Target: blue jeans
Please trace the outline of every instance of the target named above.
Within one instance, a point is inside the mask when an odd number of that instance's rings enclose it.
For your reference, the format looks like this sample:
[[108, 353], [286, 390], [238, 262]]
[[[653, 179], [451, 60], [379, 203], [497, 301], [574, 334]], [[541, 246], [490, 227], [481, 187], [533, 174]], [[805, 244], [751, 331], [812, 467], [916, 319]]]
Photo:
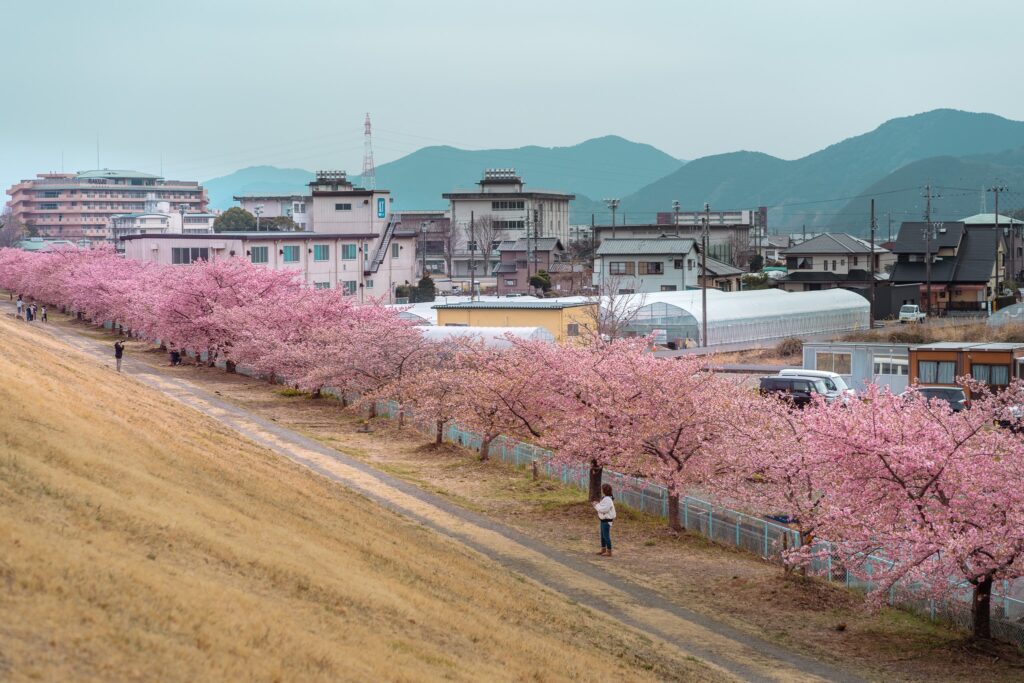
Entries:
[[611, 526], [611, 520], [600, 520], [600, 527], [601, 545], [602, 549], [612, 550], [612, 545], [610, 532]]

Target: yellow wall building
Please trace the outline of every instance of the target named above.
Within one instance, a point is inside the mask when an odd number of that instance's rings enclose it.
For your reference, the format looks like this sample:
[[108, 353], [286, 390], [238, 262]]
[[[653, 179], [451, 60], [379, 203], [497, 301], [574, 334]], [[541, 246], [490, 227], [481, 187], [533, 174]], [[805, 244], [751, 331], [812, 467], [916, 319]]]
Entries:
[[438, 312], [438, 326], [505, 327], [544, 327], [559, 341], [586, 335], [593, 329], [597, 316], [597, 304], [589, 302], [523, 301], [476, 301], [433, 306]]

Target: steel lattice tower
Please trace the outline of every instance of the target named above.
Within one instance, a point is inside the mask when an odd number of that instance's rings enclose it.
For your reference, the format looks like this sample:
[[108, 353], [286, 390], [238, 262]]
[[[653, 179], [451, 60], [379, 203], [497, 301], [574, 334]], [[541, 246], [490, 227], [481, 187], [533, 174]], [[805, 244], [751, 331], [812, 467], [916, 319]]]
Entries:
[[370, 116], [367, 112], [364, 125], [364, 154], [361, 180], [364, 187], [371, 190], [375, 189], [375, 168], [372, 145]]

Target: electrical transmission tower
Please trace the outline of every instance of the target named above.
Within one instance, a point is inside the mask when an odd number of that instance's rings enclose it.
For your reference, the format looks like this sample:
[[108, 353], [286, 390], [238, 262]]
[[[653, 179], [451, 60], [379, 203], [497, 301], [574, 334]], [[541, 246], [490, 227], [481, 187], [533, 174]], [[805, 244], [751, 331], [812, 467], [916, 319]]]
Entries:
[[375, 189], [375, 168], [372, 144], [370, 115], [367, 112], [364, 125], [364, 154], [361, 181], [365, 188], [371, 190]]

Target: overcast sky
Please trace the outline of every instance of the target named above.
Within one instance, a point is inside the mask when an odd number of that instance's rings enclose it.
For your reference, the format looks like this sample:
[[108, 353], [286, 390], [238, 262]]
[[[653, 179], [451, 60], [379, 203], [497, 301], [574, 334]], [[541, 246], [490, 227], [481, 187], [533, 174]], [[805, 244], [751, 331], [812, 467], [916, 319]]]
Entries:
[[4, 100], [0, 105], [0, 184], [61, 167], [76, 171], [95, 167], [98, 136], [101, 166], [159, 172], [161, 159], [166, 177], [203, 180], [252, 164], [361, 171], [363, 115], [371, 111], [377, 164], [433, 143], [469, 148], [568, 145], [611, 133], [648, 143], [682, 159], [747, 148], [793, 159], [897, 117], [941, 107], [991, 112], [1024, 120], [1024, 89], [1017, 84], [1024, 3], [1012, 1], [773, 1], [519, 0], [515, 2], [364, 0], [178, 0], [163, 2], [132, 0], [0, 0]]

